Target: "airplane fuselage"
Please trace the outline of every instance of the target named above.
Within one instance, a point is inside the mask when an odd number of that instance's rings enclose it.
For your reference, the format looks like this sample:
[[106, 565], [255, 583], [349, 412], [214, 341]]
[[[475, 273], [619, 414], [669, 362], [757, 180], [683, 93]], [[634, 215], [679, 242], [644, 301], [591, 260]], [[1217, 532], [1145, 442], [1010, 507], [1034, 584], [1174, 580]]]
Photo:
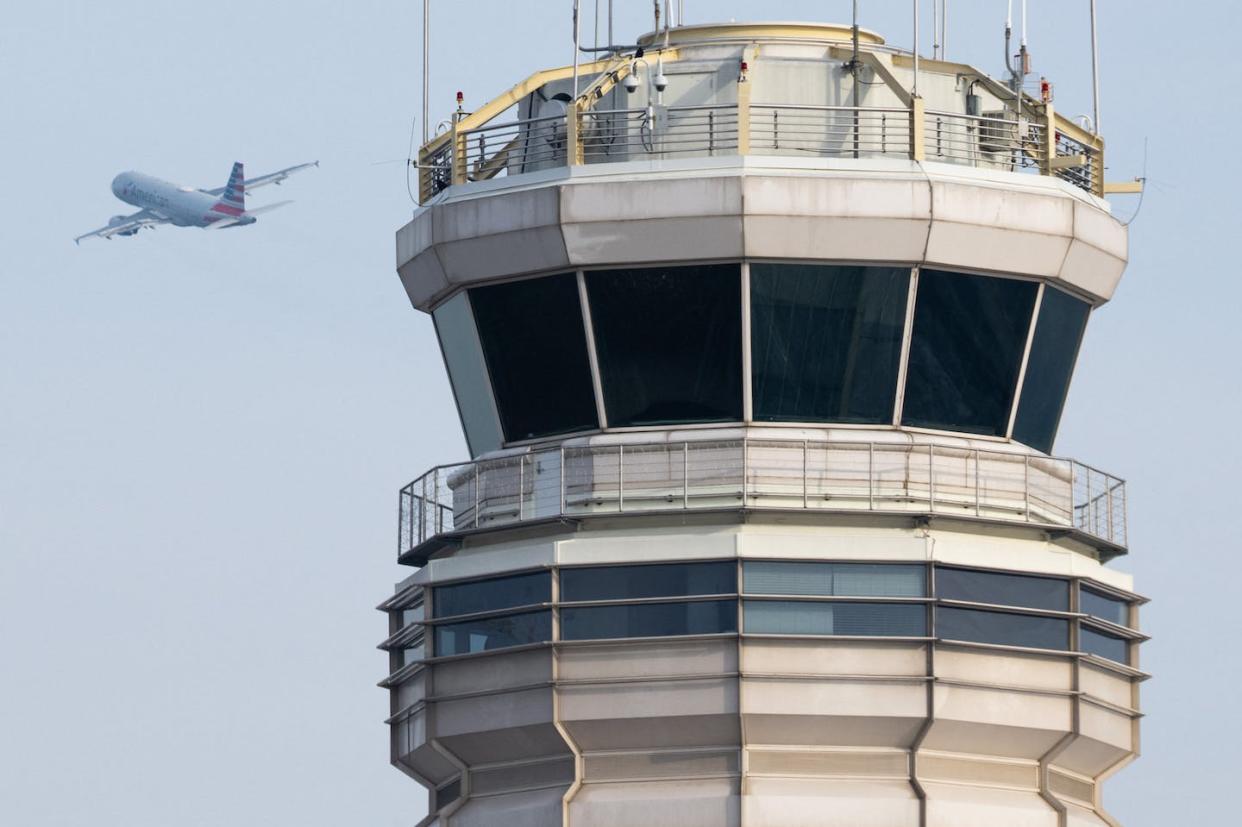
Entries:
[[205, 227], [222, 220], [230, 220], [240, 225], [254, 223], [255, 218], [247, 215], [231, 216], [212, 209], [218, 204], [218, 197], [194, 188], [181, 186], [141, 173], [129, 171], [117, 175], [111, 183], [112, 192], [119, 199], [138, 208], [150, 210], [168, 218], [173, 225], [188, 227]]

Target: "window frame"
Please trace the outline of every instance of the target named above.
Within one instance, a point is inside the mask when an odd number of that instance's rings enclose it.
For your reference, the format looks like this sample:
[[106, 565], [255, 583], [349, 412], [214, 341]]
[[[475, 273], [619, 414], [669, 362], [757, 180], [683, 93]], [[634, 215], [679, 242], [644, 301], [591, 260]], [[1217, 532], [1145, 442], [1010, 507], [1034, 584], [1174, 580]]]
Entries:
[[[541, 565], [481, 576], [463, 576], [422, 584], [426, 617], [399, 630], [380, 646], [388, 650], [394, 665], [408, 644], [421, 634], [425, 653], [422, 664], [452, 659], [484, 656], [550, 646], [708, 638], [779, 638], [887, 642], [915, 642], [1032, 653], [1090, 660], [1094, 665], [1122, 672], [1132, 677], [1141, 676], [1136, 667], [1139, 645], [1150, 638], [1137, 629], [1137, 610], [1146, 598], [1085, 576], [1051, 574], [1003, 568], [976, 567], [934, 560], [867, 560], [830, 558], [809, 560], [805, 558], [736, 556], [721, 558], [680, 558], [634, 562], [616, 561], [578, 565]], [[746, 632], [746, 602], [923, 605], [926, 632], [925, 636], [839, 635]], [[918, 567], [924, 570], [924, 596], [814, 595], [767, 594], [747, 591], [744, 566], [749, 562]], [[567, 601], [561, 599], [561, 572], [572, 569], [599, 569], [700, 563], [733, 563], [736, 568], [736, 592]], [[733, 601], [736, 608], [735, 631], [612, 638], [565, 638], [562, 633], [561, 609], [725, 602]], [[936, 571], [938, 567], [990, 574], [1004, 574], [1060, 580], [1068, 584], [1070, 601], [1067, 611], [937, 598]], [[1064, 621], [1067, 629], [1067, 646], [1057, 649], [944, 638], [938, 624], [939, 607]], [[479, 580], [493, 579], [548, 570], [551, 578], [551, 600], [544, 602], [437, 618], [429, 617], [435, 587]], [[550, 611], [550, 639], [489, 650], [442, 655], [436, 649], [436, 626], [541, 611]], [[1081, 611], [1079, 596], [1084, 587], [1129, 603], [1131, 626], [1120, 626]], [[1127, 642], [1127, 662], [1118, 662], [1080, 649], [1081, 630], [1086, 628]], [[390, 599], [386, 611], [397, 613], [414, 596], [409, 588], [399, 593], [405, 600]], [[394, 669], [393, 675], [410, 667], [410, 663]]]
[[[1046, 289], [1056, 289], [1090, 305], [1088, 320], [1096, 308], [1096, 302], [1068, 285], [1052, 284], [1048, 278], [1028, 274], [990, 271], [967, 267], [941, 268], [907, 261], [879, 260], [860, 263], [867, 267], [909, 269], [910, 276], [891, 424], [783, 420], [759, 422], [763, 427], [792, 429], [825, 428], [866, 431], [889, 426], [914, 433], [955, 436], [999, 444], [1014, 443], [1013, 433], [1035, 336], [1039, 313]], [[1038, 288], [1025, 336], [1022, 357], [1003, 435], [982, 434], [901, 424], [904, 408], [914, 316], [917, 308], [919, 277], [924, 268], [956, 274], [1035, 283]], [[684, 261], [657, 261], [570, 268], [561, 267], [507, 278], [492, 279], [458, 287], [431, 307], [431, 314], [471, 288], [562, 275], [575, 275], [579, 286], [579, 300], [595, 398], [598, 428], [516, 440], [505, 439], [489, 374], [487, 390], [495, 426], [502, 439], [500, 449], [525, 448], [555, 444], [564, 439], [606, 433], [624, 434], [665, 431], [672, 425], [613, 426], [609, 423], [605, 409], [594, 325], [586, 292], [586, 277], [593, 272], [628, 269], [675, 268], [702, 265], [738, 264], [740, 285], [742, 420], [692, 423], [696, 430], [727, 429], [756, 424], [754, 413], [751, 318], [750, 273], [751, 264], [779, 264], [836, 267], [861, 266], [859, 261], [835, 259], [782, 259], [770, 257], [743, 257]], [[475, 340], [482, 352], [476, 327]], [[443, 346], [437, 333], [437, 342], [443, 354]], [[483, 453], [470, 448], [473, 457]], [[472, 321], [474, 310], [468, 306]]]

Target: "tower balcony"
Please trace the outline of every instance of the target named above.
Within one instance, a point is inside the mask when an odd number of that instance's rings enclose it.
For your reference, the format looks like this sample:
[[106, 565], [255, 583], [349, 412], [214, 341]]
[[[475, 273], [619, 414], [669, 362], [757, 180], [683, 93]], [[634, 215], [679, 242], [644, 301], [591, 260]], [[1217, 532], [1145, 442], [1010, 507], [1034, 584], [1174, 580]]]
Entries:
[[401, 563], [422, 565], [438, 550], [454, 547], [468, 536], [497, 530], [628, 516], [702, 513], [720, 516], [756, 513], [799, 515], [811, 520], [870, 515], [876, 518], [960, 521], [1020, 525], [1074, 538], [1102, 563], [1127, 551], [1125, 481], [1075, 460], [1020, 451], [982, 448], [965, 440], [912, 439], [909, 434], [871, 441], [753, 435], [729, 429], [691, 439], [630, 437], [577, 440], [469, 462], [436, 467], [400, 490], [398, 554]]
[[580, 65], [540, 71], [472, 112], [460, 107], [419, 153], [420, 202], [426, 205], [451, 188], [584, 166], [710, 157], [757, 156], [811, 159], [904, 159], [1055, 177], [1099, 198], [1105, 194], [1103, 138], [1056, 112], [1052, 102], [1024, 94], [972, 67], [947, 61], [922, 59], [886, 45], [879, 35], [862, 29], [855, 53], [849, 27], [811, 24], [750, 24], [687, 26], [642, 38], [636, 51]]

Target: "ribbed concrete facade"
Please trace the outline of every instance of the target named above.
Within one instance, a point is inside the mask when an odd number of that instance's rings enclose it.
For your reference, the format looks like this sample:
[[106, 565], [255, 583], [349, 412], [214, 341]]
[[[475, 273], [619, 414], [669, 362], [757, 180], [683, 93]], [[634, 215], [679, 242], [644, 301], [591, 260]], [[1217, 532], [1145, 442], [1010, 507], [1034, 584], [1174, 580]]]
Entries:
[[[520, 110], [531, 131], [438, 192], [397, 236], [398, 272], [414, 306], [433, 314], [474, 460], [432, 470], [402, 491], [401, 562], [419, 567], [388, 599], [392, 763], [431, 790], [428, 825], [834, 825], [863, 827], [1115, 825], [1102, 806], [1102, 782], [1138, 754], [1138, 594], [1108, 562], [1127, 551], [1124, 482], [1050, 450], [1086, 317], [1111, 297], [1126, 263], [1126, 233], [1087, 178], [1057, 177], [1072, 160], [1031, 176], [1002, 158], [990, 123], [965, 128], [974, 149], [958, 158], [889, 157], [834, 145], [839, 103], [856, 106], [850, 124], [894, 101], [848, 99], [839, 28], [690, 27], [668, 51], [669, 94], [638, 128], [643, 152], [574, 164], [571, 134], [556, 134], [561, 160], [515, 169], [513, 157], [542, 123], [534, 96]], [[813, 108], [828, 134], [812, 154], [774, 139], [768, 153], [741, 127], [729, 153], [669, 151], [678, 100], [689, 105], [796, 106], [775, 129]], [[1005, 107], [1000, 90], [960, 82], [960, 67], [930, 62], [922, 87], [933, 115], [979, 109], [962, 94], [992, 94], [983, 111]], [[909, 76], [908, 59], [869, 38], [877, 97]], [[621, 63], [589, 130], [622, 109]], [[835, 81], [804, 82], [830, 69]], [[565, 87], [549, 80], [541, 97]]]
[[[809, 825], [1041, 825], [1110, 823], [1097, 807], [1098, 783], [1137, 752], [1137, 672], [1075, 655], [1053, 655], [978, 644], [790, 637], [750, 634], [558, 644], [434, 661], [394, 687], [394, 707], [413, 711], [393, 724], [393, 756], [398, 765], [432, 783], [468, 778], [445, 823], [548, 825], [565, 819], [574, 824]], [[844, 526], [759, 518], [670, 527], [665, 520], [636, 517], [605, 522], [577, 532], [467, 546], [413, 579], [437, 583], [513, 569], [694, 560], [812, 560], [933, 563], [1054, 574], [1126, 592], [1128, 580], [1084, 557], [1074, 541], [1018, 529], [1001, 535], [970, 525], [904, 524], [865, 519]], [[406, 597], [423, 589], [411, 582]]]

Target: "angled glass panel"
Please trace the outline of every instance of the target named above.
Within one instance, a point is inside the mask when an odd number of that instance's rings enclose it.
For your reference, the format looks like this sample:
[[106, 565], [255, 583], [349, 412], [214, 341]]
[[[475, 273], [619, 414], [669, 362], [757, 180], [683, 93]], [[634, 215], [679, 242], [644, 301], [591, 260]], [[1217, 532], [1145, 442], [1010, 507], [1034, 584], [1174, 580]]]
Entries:
[[467, 294], [463, 291], [433, 311], [434, 324], [471, 455], [475, 456], [501, 448], [503, 440], [487, 374], [487, 369]]
[[1129, 601], [1117, 598], [1083, 587], [1080, 591], [1079, 607], [1081, 612], [1085, 613], [1121, 626], [1129, 626]]
[[1079, 632], [1080, 650], [1110, 660], [1123, 664], [1129, 665], [1129, 644], [1125, 639], [1082, 625]]
[[570, 273], [470, 289], [469, 293], [506, 440], [513, 441], [599, 428], [576, 274]]
[[425, 653], [424, 638], [419, 637], [402, 649], [400, 653], [399, 662], [402, 667], [421, 661], [425, 658]]
[[756, 634], [789, 634], [912, 637], [926, 636], [926, 606], [919, 604], [899, 604], [799, 601], [770, 601], [748, 600], [745, 604], [745, 632]]
[[562, 639], [577, 640], [733, 633], [737, 631], [737, 604], [735, 599], [686, 603], [665, 603], [584, 607], [567, 607], [560, 610]]
[[1069, 582], [1061, 579], [944, 567], [937, 566], [935, 572], [936, 596], [943, 599], [1056, 611], [1069, 611]]
[[861, 267], [799, 264], [752, 264], [750, 268], [753, 401], [756, 420], [865, 423], [892, 423], [910, 274], [909, 268]]
[[1014, 428], [1013, 438], [1046, 454], [1051, 452], [1090, 310], [1089, 304], [1051, 286], [1046, 286], [1041, 304]]
[[736, 563], [732, 561], [716, 562], [575, 568], [563, 568], [560, 573], [560, 599], [565, 602], [653, 598], [736, 593]]
[[902, 416], [903, 425], [1005, 437], [1037, 290], [1036, 283], [1010, 279], [924, 270], [920, 271]]
[[549, 610], [544, 610], [497, 617], [489, 617], [449, 624], [435, 627], [435, 655], [442, 656], [473, 653], [551, 640], [551, 614]]
[[615, 427], [742, 420], [740, 265], [733, 264], [618, 270], [587, 273], [586, 278], [608, 424]]
[[551, 573], [545, 570], [504, 577], [473, 581], [434, 587], [433, 592], [433, 612], [437, 618], [485, 612], [549, 602], [551, 598]]
[[747, 561], [744, 565], [745, 591], [751, 594], [792, 595], [920, 597], [925, 596], [925, 571], [924, 566], [805, 562]]
[[939, 639], [965, 641], [1034, 648], [1064, 650], [1068, 648], [1069, 638], [1069, 622], [1063, 619], [941, 606], [936, 609], [936, 634]]

